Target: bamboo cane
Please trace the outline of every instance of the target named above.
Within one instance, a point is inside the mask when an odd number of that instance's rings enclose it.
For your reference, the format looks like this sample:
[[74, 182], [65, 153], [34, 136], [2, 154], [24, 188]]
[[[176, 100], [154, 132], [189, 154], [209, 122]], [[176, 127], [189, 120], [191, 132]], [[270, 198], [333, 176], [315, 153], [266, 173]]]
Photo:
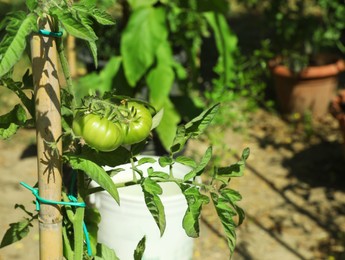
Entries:
[[[60, 106], [60, 88], [58, 79], [56, 42], [54, 38], [40, 35], [34, 35], [31, 39], [31, 49], [33, 74], [35, 90], [36, 118], [37, 153], [38, 173], [38, 187], [40, 196], [46, 199], [56, 201], [61, 201], [62, 177], [62, 142], [60, 137], [62, 133]], [[42, 204], [40, 208], [39, 216], [40, 256], [40, 260], [58, 260], [63, 259], [62, 240], [62, 217], [60, 207], [56, 205]], [[40, 21], [39, 28], [51, 31], [56, 31], [56, 27], [51, 17], [47, 17], [46, 21]]]

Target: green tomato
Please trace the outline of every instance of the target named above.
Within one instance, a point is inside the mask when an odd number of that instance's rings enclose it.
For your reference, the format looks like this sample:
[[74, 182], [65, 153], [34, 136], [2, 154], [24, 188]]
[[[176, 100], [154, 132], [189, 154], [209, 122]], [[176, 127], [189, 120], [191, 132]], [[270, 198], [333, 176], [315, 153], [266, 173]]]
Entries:
[[122, 110], [122, 114], [127, 119], [123, 122], [121, 124], [124, 134], [124, 139], [123, 143], [128, 145], [138, 143], [142, 141], [148, 137], [150, 133], [152, 125], [152, 117], [150, 111], [142, 104], [135, 102], [128, 102], [126, 107], [129, 110]]
[[83, 138], [88, 145], [100, 151], [109, 152], [107, 151], [112, 151], [119, 147], [123, 143], [124, 137], [123, 131], [119, 125], [110, 121], [106, 118], [103, 118], [98, 115], [94, 114], [88, 114], [84, 115], [79, 113], [73, 121], [72, 127], [74, 134]]

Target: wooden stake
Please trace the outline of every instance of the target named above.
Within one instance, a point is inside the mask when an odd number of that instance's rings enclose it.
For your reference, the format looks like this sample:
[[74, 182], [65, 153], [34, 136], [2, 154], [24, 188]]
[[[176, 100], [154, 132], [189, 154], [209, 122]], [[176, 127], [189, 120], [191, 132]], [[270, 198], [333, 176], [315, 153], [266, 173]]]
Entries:
[[[54, 38], [49, 36], [34, 35], [31, 40], [31, 49], [34, 85], [35, 86], [36, 122], [38, 173], [38, 184], [39, 194], [42, 198], [55, 201], [61, 201], [62, 177], [62, 142], [60, 137], [62, 133], [60, 106], [60, 87], [58, 79], [56, 42]], [[40, 260], [58, 260], [63, 259], [62, 240], [62, 217], [60, 207], [56, 205], [41, 204], [39, 215], [40, 255]], [[51, 17], [47, 17], [46, 21], [40, 21], [39, 28], [55, 32], [57, 29]]]

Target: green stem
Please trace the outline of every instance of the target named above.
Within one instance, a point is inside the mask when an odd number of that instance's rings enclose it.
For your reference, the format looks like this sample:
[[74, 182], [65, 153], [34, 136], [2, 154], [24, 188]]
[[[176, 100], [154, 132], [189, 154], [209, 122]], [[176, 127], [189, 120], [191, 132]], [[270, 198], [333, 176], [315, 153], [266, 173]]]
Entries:
[[[78, 207], [76, 210], [73, 226], [74, 230], [74, 238], [75, 250], [74, 259], [77, 260], [83, 259], [84, 234], [83, 233], [83, 222], [85, 210], [86, 209], [82, 207]], [[84, 177], [83, 173], [79, 171], [78, 173], [78, 177], [77, 181], [78, 185], [78, 200], [79, 202], [83, 202], [83, 195], [85, 194], [84, 185]]]
[[67, 87], [69, 91], [73, 96], [73, 104], [76, 108], [76, 101], [74, 87], [71, 74], [70, 73], [68, 61], [65, 54], [64, 49], [63, 40], [59, 38], [57, 40], [57, 48], [61, 64], [61, 65], [65, 79], [66, 79]]

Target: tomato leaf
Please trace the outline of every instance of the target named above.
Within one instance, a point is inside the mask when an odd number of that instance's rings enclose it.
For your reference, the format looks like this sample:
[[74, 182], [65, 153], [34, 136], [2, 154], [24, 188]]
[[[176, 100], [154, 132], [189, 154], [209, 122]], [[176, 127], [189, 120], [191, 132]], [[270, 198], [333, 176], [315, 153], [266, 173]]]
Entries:
[[90, 16], [96, 20], [99, 24], [106, 25], [113, 25], [115, 24], [112, 17], [107, 13], [99, 9], [87, 1], [81, 1], [76, 3], [72, 6], [72, 9], [78, 11], [80, 16], [81, 15], [86, 16]]
[[149, 68], [153, 64], [157, 49], [162, 42], [162, 41], [166, 41], [167, 35], [167, 29], [165, 23], [165, 14], [164, 9], [160, 8], [147, 7], [134, 10], [130, 17], [130, 18], [126, 27], [122, 34], [120, 51], [123, 58], [124, 71], [129, 84], [133, 87]]
[[87, 159], [83, 158], [70, 154], [65, 154], [64, 157], [73, 169], [77, 170], [81, 170], [84, 172], [92, 179], [108, 192], [115, 200], [118, 204], [120, 204], [120, 200], [117, 188], [113, 181], [105, 171], [105, 170], [95, 163]]
[[159, 159], [159, 164], [161, 167], [165, 167], [173, 164], [173, 162], [172, 158], [171, 158], [167, 156], [161, 156]]
[[16, 242], [26, 237], [30, 230], [29, 229], [30, 225], [31, 227], [32, 225], [29, 219], [26, 219], [19, 222], [10, 224], [10, 227], [6, 232], [1, 242], [0, 247], [1, 248]]
[[130, 159], [131, 155], [129, 151], [125, 148], [121, 146], [116, 149], [116, 150], [109, 152], [105, 152], [97, 151], [86, 146], [82, 147], [82, 152], [80, 156], [81, 157], [88, 160], [92, 161], [97, 164], [101, 166], [105, 166], [114, 167], [119, 165], [122, 164], [128, 163]]
[[171, 145], [172, 145], [177, 129], [177, 124], [180, 122], [181, 118], [179, 114], [174, 107], [173, 103], [168, 99], [167, 99], [164, 104], [164, 114], [162, 119], [159, 125], [156, 129], [157, 132], [159, 136], [159, 138], [162, 142], [164, 148], [168, 150]]
[[196, 167], [197, 164], [196, 163], [194, 160], [188, 157], [184, 156], [179, 156], [176, 158], [176, 162], [180, 163], [187, 166], [194, 167], [192, 168]]
[[160, 231], [161, 236], [163, 235], [165, 230], [166, 224], [166, 220], [165, 216], [164, 207], [158, 195], [162, 195], [162, 188], [153, 180], [149, 178], [145, 178], [141, 185], [144, 195], [145, 202], [158, 227]]
[[7, 24], [6, 29], [6, 34], [0, 44], [0, 77], [9, 72], [12, 67], [18, 62], [22, 55], [26, 47], [26, 38], [32, 31], [37, 30], [37, 26], [36, 22], [37, 18], [36, 14], [33, 13], [26, 15], [26, 13], [22, 11], [16, 11], [10, 15], [5, 18]]
[[221, 196], [231, 205], [236, 212], [239, 218], [237, 226], [241, 225], [245, 217], [245, 214], [242, 208], [239, 207], [236, 203], [242, 199], [242, 197], [240, 193], [234, 190], [227, 188], [225, 188], [220, 191]]
[[234, 177], [238, 177], [243, 176], [246, 161], [249, 156], [250, 150], [249, 148], [245, 148], [242, 153], [241, 159], [238, 162], [227, 167], [222, 167], [218, 168], [217, 173], [216, 172], [217, 177], [229, 177], [227, 178]]
[[211, 107], [204, 111], [198, 116], [193, 119], [185, 125], [186, 131], [186, 137], [189, 138], [193, 138], [197, 137], [204, 132], [206, 128], [210, 125], [214, 117], [218, 111], [220, 106], [219, 102]]
[[94, 256], [94, 260], [105, 260], [103, 259], [112, 260], [120, 260], [117, 256], [113, 249], [112, 249], [108, 247], [104, 244], [97, 244], [97, 253], [95, 257]]
[[146, 79], [149, 89], [149, 99], [151, 104], [158, 110], [162, 108], [164, 104], [165, 100], [169, 98], [169, 94], [174, 81], [175, 76], [173, 69], [169, 66], [162, 64], [157, 66], [150, 71]]
[[236, 242], [236, 235], [235, 228], [236, 230], [236, 225], [233, 219], [233, 218], [236, 214], [229, 204], [229, 201], [221, 197], [219, 197], [219, 195], [215, 193], [211, 193], [211, 197], [217, 213], [223, 227], [231, 254], [233, 253], [235, 248]]
[[157, 3], [158, 0], [128, 0], [128, 2], [130, 5], [132, 9], [136, 9], [138, 8], [152, 6], [156, 3]]
[[134, 252], [134, 260], [141, 260], [143, 256], [145, 250], [146, 244], [146, 237], [144, 236], [139, 242], [137, 245], [137, 246]]
[[85, 17], [81, 16], [79, 20], [75, 18], [71, 12], [55, 7], [57, 8], [51, 8], [51, 13], [56, 16], [57, 16], [59, 21], [60, 21], [67, 32], [73, 36], [87, 41], [93, 42], [97, 40], [98, 38], [94, 32], [90, 25], [91, 21]]
[[0, 138], [2, 139], [6, 139], [10, 137], [15, 134], [20, 126], [23, 126], [26, 121], [26, 113], [23, 107], [19, 104], [17, 104], [9, 113], [0, 116]]
[[194, 178], [195, 177], [201, 175], [205, 169], [209, 162], [212, 157], [212, 147], [209, 147], [205, 152], [200, 162], [192, 171], [185, 175], [184, 180], [187, 181]]
[[196, 187], [185, 185], [181, 185], [181, 189], [187, 201], [188, 207], [183, 219], [183, 228], [184, 228], [187, 235], [194, 238], [195, 238], [199, 236], [200, 227], [199, 229], [199, 218], [203, 204], [205, 204], [209, 203], [209, 198], [206, 196], [201, 194], [198, 188]]

